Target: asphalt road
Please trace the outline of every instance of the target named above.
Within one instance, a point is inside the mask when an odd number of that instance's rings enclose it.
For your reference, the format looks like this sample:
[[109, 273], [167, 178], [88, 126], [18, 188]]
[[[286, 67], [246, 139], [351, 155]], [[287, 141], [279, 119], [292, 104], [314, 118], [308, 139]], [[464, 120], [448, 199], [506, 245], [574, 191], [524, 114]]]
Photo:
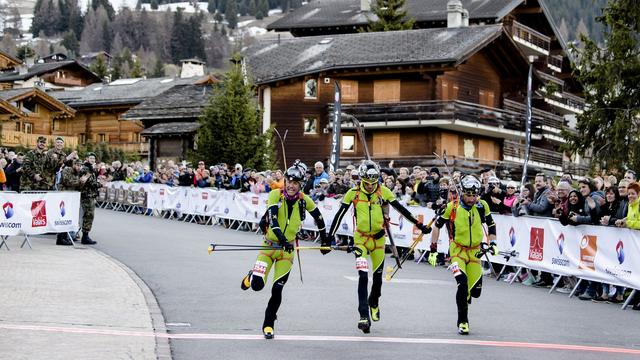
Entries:
[[[391, 282], [383, 283], [381, 303], [381, 321], [373, 324], [371, 334], [365, 335], [355, 327], [358, 320], [355, 263], [352, 255], [335, 251], [325, 256], [316, 251], [302, 252], [303, 284], [296, 263], [283, 292], [283, 300], [275, 327], [276, 340], [264, 340], [260, 330], [271, 287], [259, 292], [241, 291], [240, 280], [254, 264], [256, 253], [247, 251], [207, 254], [209, 242], [244, 244], [258, 244], [261, 238], [254, 234], [163, 219], [97, 210], [92, 236], [100, 242], [96, 247], [127, 265], [145, 281], [155, 294], [172, 337], [171, 348], [174, 359], [329, 359], [359, 358], [382, 359], [422, 358], [437, 359], [471, 358], [478, 359], [627, 359], [640, 357], [640, 312], [631, 310], [621, 311], [618, 306], [571, 299], [560, 293], [548, 295], [548, 290], [501, 282], [485, 277], [482, 297], [473, 301], [470, 310], [471, 336], [459, 336], [456, 332], [455, 282], [447, 270], [410, 262]], [[385, 264], [393, 264], [388, 257]], [[624, 353], [630, 349], [636, 354]]]

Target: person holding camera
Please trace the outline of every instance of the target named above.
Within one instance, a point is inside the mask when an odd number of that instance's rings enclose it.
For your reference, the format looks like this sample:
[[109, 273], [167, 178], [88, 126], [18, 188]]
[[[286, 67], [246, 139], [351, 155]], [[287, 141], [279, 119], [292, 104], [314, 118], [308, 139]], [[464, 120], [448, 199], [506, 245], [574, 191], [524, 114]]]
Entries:
[[482, 196], [481, 199], [487, 202], [489, 206], [491, 212], [496, 213], [502, 213], [503, 209], [503, 203], [505, 195], [501, 188], [501, 183], [499, 179], [494, 176], [489, 177], [486, 185], [485, 192]]

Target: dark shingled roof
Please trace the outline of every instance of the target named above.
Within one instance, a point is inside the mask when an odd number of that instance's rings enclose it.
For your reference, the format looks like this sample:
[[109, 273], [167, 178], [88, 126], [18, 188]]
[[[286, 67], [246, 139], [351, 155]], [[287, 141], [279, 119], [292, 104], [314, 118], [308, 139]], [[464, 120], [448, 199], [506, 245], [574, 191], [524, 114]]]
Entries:
[[[368, 24], [369, 20], [374, 20], [378, 18], [371, 12], [361, 12], [360, 7], [360, 0], [317, 0], [308, 3], [269, 25], [268, 30], [286, 31], [290, 29], [338, 26], [360, 26]], [[469, 11], [470, 20], [498, 21], [525, 0], [461, 0], [464, 9]], [[414, 18], [418, 23], [430, 21], [447, 21], [447, 0], [406, 0], [406, 8], [408, 17]]]
[[247, 64], [257, 84], [267, 83], [273, 81], [336, 69], [376, 66], [439, 63], [460, 63], [503, 33], [501, 25], [488, 25], [456, 28], [443, 28], [401, 31], [350, 34], [327, 36], [301, 37], [278, 42], [258, 42], [244, 51]]
[[142, 131], [141, 135], [147, 136], [168, 135], [186, 134], [196, 132], [202, 124], [195, 122], [172, 122], [170, 123], [162, 123], [154, 125]]
[[14, 89], [4, 90], [0, 91], [0, 99], [7, 101], [15, 97], [33, 90], [33, 88], [17, 88], [19, 89]]
[[48, 93], [71, 107], [76, 108], [99, 106], [122, 105], [138, 104], [145, 100], [155, 96], [177, 85], [188, 84], [192, 83], [197, 80], [194, 78], [154, 78], [150, 79], [123, 79], [115, 81], [109, 84], [93, 84], [81, 90], [52, 91]]
[[152, 98], [146, 100], [125, 112], [120, 118], [127, 120], [146, 120], [169, 119], [197, 119], [202, 113], [204, 107], [208, 104], [212, 91], [212, 86], [190, 85], [178, 85]]
[[65, 67], [76, 67], [85, 71], [89, 77], [93, 77], [97, 81], [101, 81], [101, 79], [86, 67], [75, 60], [64, 61], [45, 63], [38, 63], [29, 68], [25, 74], [21, 74], [17, 71], [9, 72], [0, 74], [0, 82], [8, 82], [24, 80], [47, 73], [49, 73]]

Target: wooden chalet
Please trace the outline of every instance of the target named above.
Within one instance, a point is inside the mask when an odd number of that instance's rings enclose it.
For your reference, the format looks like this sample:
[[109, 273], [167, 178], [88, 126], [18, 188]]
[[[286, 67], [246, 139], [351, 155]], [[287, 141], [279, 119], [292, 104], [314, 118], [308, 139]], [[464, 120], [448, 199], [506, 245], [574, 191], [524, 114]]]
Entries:
[[52, 143], [57, 136], [63, 137], [67, 146], [74, 147], [78, 145], [78, 139], [74, 135], [71, 123], [76, 111], [37, 88], [24, 88], [20, 89], [4, 90], [0, 91], [0, 118], [2, 118], [1, 133], [1, 145], [5, 147], [14, 147], [19, 146], [34, 147], [39, 136], [44, 136]]
[[4, 72], [0, 74], [0, 88], [4, 89], [21, 88], [32, 88], [36, 86], [47, 89], [54, 88], [83, 87], [95, 83], [102, 82], [100, 78], [83, 65], [74, 60], [68, 60], [66, 61], [59, 61], [38, 63], [30, 66], [24, 64], [17, 67], [16, 70], [9, 72]]
[[206, 81], [200, 81], [196, 84], [178, 85], [156, 96], [146, 100], [127, 111], [120, 118], [124, 120], [142, 122], [144, 129], [140, 134], [149, 141], [149, 163], [153, 169], [157, 164], [171, 160], [177, 162], [183, 160], [187, 157], [188, 152], [195, 149], [195, 136], [200, 125], [197, 120], [202, 114], [205, 108], [209, 103], [214, 88]]
[[145, 156], [148, 152], [149, 143], [144, 140], [140, 133], [145, 128], [140, 120], [124, 120], [120, 117], [130, 109], [146, 100], [154, 97], [175, 86], [183, 84], [189, 84], [200, 79], [195, 78], [188, 79], [172, 78], [158, 78], [148, 79], [136, 78], [134, 79], [120, 79], [107, 84], [93, 84], [83, 89], [79, 90], [51, 91], [50, 95], [76, 110], [76, 114], [71, 123], [74, 133], [78, 135], [80, 143], [84, 144], [89, 141], [95, 143], [108, 142], [110, 146], [117, 147], [129, 152], [136, 152]]
[[22, 61], [14, 57], [7, 53], [0, 51], [0, 71], [3, 72], [12, 70], [16, 68], [22, 64]]
[[[519, 172], [524, 158], [525, 105], [527, 76], [530, 56], [534, 56], [534, 124], [530, 164], [539, 170], [557, 174], [568, 168], [575, 173], [587, 169], [575, 164], [558, 149], [563, 142], [560, 132], [568, 127], [568, 119], [583, 111], [584, 102], [580, 95], [581, 89], [571, 76], [566, 45], [557, 32], [543, 1], [504, 0], [486, 1], [407, 0], [407, 11], [423, 29], [380, 33], [357, 33], [357, 28], [366, 23], [356, 12], [362, 2], [354, 0], [319, 0], [305, 5], [271, 25], [271, 29], [290, 31], [299, 37], [290, 40], [261, 42], [245, 50], [246, 67], [259, 87], [259, 98], [264, 111], [264, 129], [274, 124], [280, 132], [289, 131], [286, 146], [287, 158], [300, 158], [308, 162], [327, 159], [330, 151], [331, 119], [335, 81], [342, 86], [342, 112], [355, 117], [363, 126], [369, 150], [376, 161], [396, 159], [396, 164], [434, 164], [433, 153], [445, 150], [458, 161], [458, 167], [468, 170], [477, 163]], [[342, 165], [365, 158], [353, 124], [346, 117], [342, 123]], [[352, 7], [351, 13], [342, 7]]]

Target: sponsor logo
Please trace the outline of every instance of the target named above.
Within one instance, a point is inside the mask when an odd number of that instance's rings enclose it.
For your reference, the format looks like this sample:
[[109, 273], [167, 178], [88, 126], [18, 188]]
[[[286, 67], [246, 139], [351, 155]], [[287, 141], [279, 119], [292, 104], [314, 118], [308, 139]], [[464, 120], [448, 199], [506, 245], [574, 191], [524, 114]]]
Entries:
[[333, 206], [332, 205], [324, 204], [323, 207], [325, 210], [331, 211], [333, 208]]
[[556, 240], [556, 244], [557, 244], [560, 256], [558, 257], [553, 257], [551, 260], [552, 265], [555, 265], [564, 267], [568, 267], [570, 264], [569, 260], [564, 256], [563, 251], [564, 253], [565, 238], [563, 233], [561, 233]]
[[43, 227], [47, 225], [46, 206], [46, 200], [38, 200], [36, 201], [32, 201], [31, 209], [32, 217], [32, 227]]
[[346, 231], [348, 230], [348, 226], [347, 224], [343, 222], [342, 225], [342, 229]]
[[176, 205], [176, 209], [180, 209], [181, 208], [181, 204], [179, 201]]
[[65, 205], [64, 201], [61, 201], [59, 205], [60, 211], [61, 218], [62, 217], [64, 217], [66, 213]]
[[511, 247], [514, 247], [517, 241], [515, 231], [513, 227], [511, 227], [509, 231], [509, 236]]
[[10, 219], [14, 214], [13, 204], [9, 202], [7, 202], [3, 205], [2, 209], [3, 208], [4, 215], [6, 219]]
[[593, 235], [584, 235], [580, 241], [580, 261], [579, 268], [582, 269], [595, 271], [595, 259], [597, 252], [597, 236]]
[[620, 239], [616, 246], [616, 251], [619, 264], [621, 264], [624, 262], [625, 258], [624, 248], [624, 244]]
[[203, 200], [207, 200], [208, 198], [208, 194], [207, 192], [203, 192], [201, 197]]
[[528, 259], [531, 261], [543, 261], [544, 251], [544, 229], [540, 228], [532, 227], [530, 233], [530, 242], [529, 255]]
[[402, 230], [404, 225], [404, 218], [403, 216], [399, 216], [398, 225], [399, 229]]
[[229, 208], [225, 208], [224, 211], [225, 214], [228, 214], [229, 212]]
[[258, 205], [259, 203], [259, 197], [255, 196], [254, 195], [251, 199], [252, 205]]

